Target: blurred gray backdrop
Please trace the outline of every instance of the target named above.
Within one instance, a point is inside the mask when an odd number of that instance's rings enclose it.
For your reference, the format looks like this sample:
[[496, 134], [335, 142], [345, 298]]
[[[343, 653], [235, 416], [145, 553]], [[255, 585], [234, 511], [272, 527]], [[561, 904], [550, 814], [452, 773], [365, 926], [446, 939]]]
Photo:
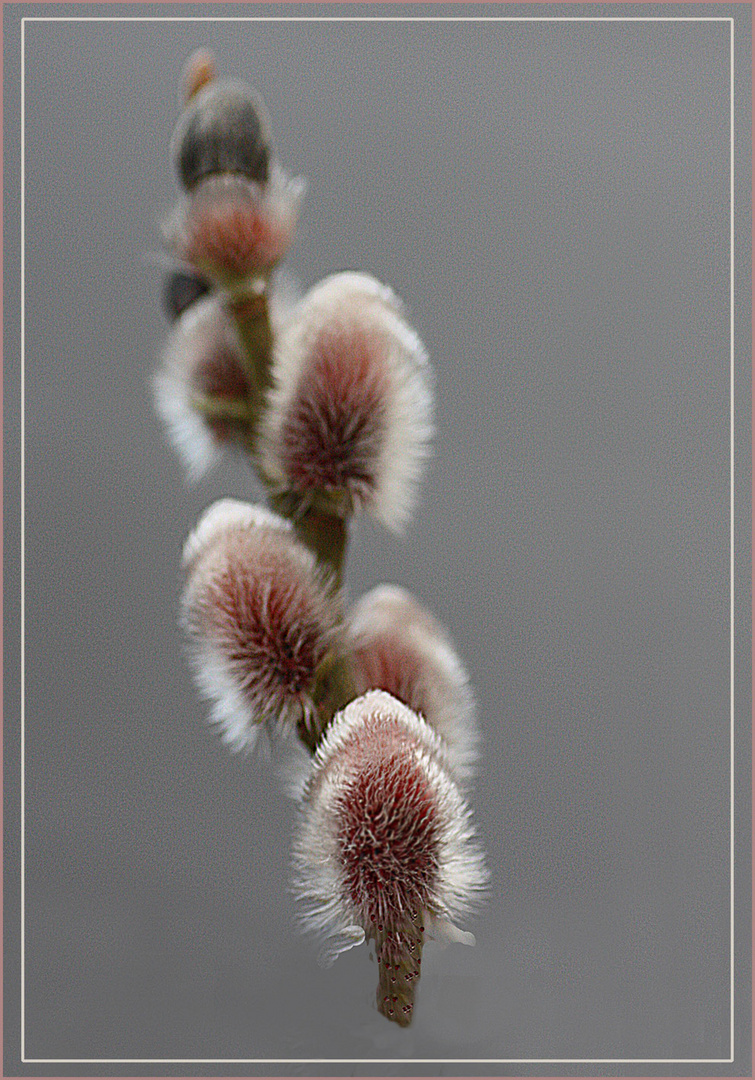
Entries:
[[[277, 16], [280, 21], [28, 21], [25, 25], [25, 542], [24, 607], [25, 1067], [20, 1063], [19, 900], [17, 873], [7, 874], [6, 1073], [510, 1073], [748, 1074], [748, 823], [739, 817], [735, 1062], [730, 1066], [730, 22], [734, 18], [742, 208], [736, 239], [743, 290], [735, 338], [735, 522], [740, 596], [735, 729], [747, 808], [749, 357], [749, 6], [641, 8], [145, 7], [6, 8], [7, 259], [19, 246], [20, 15]], [[268, 761], [229, 754], [209, 727], [186, 665], [177, 624], [180, 546], [203, 508], [219, 496], [260, 497], [245, 464], [232, 459], [191, 489], [153, 411], [150, 382], [164, 337], [158, 223], [178, 194], [166, 147], [179, 110], [179, 72], [196, 46], [215, 49], [221, 73], [250, 79], [265, 98], [281, 163], [310, 184], [290, 270], [304, 288], [335, 269], [360, 268], [387, 282], [405, 299], [437, 371], [437, 446], [416, 518], [399, 541], [365, 522], [354, 531], [347, 580], [352, 599], [381, 581], [405, 584], [447, 624], [470, 671], [479, 705], [484, 752], [472, 804], [493, 875], [490, 900], [470, 923], [478, 946], [429, 950], [413, 1027], [395, 1029], [374, 1012], [376, 968], [361, 948], [321, 971], [313, 943], [298, 934], [287, 869], [294, 811]], [[19, 856], [21, 532], [20, 330], [17, 274], [6, 286], [6, 323], [6, 851], [14, 867]], [[441, 15], [622, 16], [624, 21], [437, 21]], [[315, 15], [432, 15], [431, 21], [311, 21]], [[635, 16], [713, 16], [713, 21], [626, 21]]]

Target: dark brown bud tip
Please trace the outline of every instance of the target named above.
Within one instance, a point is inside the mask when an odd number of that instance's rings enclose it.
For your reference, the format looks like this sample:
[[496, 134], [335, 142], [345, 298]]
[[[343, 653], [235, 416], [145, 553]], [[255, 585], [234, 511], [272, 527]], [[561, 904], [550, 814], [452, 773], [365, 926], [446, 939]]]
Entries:
[[208, 176], [227, 172], [240, 174], [253, 181], [263, 184], [269, 179], [269, 124], [263, 104], [258, 94], [245, 83], [235, 80], [209, 81], [191, 97], [173, 132], [171, 151], [181, 183], [189, 191]]
[[185, 310], [210, 291], [210, 284], [199, 275], [184, 271], [172, 271], [165, 279], [162, 299], [164, 311], [171, 322], [175, 322]]

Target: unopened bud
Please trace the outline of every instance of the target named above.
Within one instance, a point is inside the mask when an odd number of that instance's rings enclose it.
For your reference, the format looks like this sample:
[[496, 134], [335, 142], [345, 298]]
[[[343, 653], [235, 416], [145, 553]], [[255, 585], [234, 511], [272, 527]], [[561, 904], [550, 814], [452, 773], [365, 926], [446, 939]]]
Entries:
[[384, 690], [403, 702], [429, 724], [442, 739], [456, 776], [465, 779], [470, 776], [477, 756], [478, 736], [475, 717], [475, 703], [467, 673], [446, 630], [439, 621], [406, 590], [397, 586], [381, 585], [363, 597], [352, 609], [347, 618], [348, 646], [352, 655], [354, 676], [358, 692], [363, 693], [372, 688]]
[[171, 151], [182, 184], [189, 192], [206, 177], [221, 173], [238, 173], [250, 180], [263, 184], [267, 182], [269, 175], [269, 122], [261, 98], [249, 85], [237, 80], [214, 81], [205, 63], [187, 71], [186, 79], [187, 105], [175, 128], [171, 142]]
[[473, 839], [469, 810], [451, 774], [445, 750], [438, 736], [404, 704], [383, 691], [371, 691], [354, 701], [335, 717], [315, 755], [312, 774], [304, 788], [300, 828], [294, 844], [295, 888], [303, 906], [304, 925], [328, 937], [331, 956], [366, 939], [375, 941], [379, 966], [378, 1010], [403, 1025], [410, 1023], [424, 932], [470, 942], [471, 936], [459, 932], [451, 921], [468, 912], [488, 880], [483, 854]]
[[185, 465], [192, 481], [202, 476], [216, 461], [224, 447], [241, 444], [247, 432], [246, 405], [248, 385], [241, 358], [241, 348], [235, 329], [216, 296], [209, 296], [188, 307], [176, 322], [168, 338], [154, 383], [156, 407], [167, 426], [169, 436]]
[[193, 666], [200, 689], [213, 703], [211, 719], [220, 725], [224, 741], [236, 749], [251, 748], [263, 723], [270, 729], [314, 719], [311, 695], [317, 669], [332, 642], [337, 619], [333, 599], [312, 554], [295, 539], [289, 523], [266, 509], [233, 500], [222, 500], [209, 508], [185, 544], [183, 562], [187, 573], [182, 608], [182, 623], [189, 636]]
[[177, 270], [168, 274], [165, 280], [163, 291], [163, 306], [167, 315], [171, 322], [175, 322], [184, 311], [195, 303], [210, 291], [210, 284], [198, 274]]
[[273, 368], [274, 383], [262, 443], [265, 472], [281, 489], [315, 497], [320, 493], [349, 508], [365, 507], [390, 527], [400, 531], [408, 518], [432, 435], [431, 372], [423, 344], [404, 319], [402, 306], [391, 290], [366, 275], [342, 272], [316, 285], [293, 311], [277, 339]]

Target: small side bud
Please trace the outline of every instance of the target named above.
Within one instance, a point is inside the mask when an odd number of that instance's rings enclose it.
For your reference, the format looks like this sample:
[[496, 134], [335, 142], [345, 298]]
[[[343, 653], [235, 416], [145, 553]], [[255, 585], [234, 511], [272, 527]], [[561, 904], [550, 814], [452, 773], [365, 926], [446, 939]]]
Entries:
[[303, 790], [300, 826], [294, 845], [295, 887], [303, 906], [303, 923], [330, 939], [332, 954], [367, 939], [375, 941], [379, 972], [378, 1007], [382, 1014], [404, 1026], [410, 1023], [425, 931], [460, 938], [452, 920], [469, 911], [488, 880], [483, 854], [474, 841], [469, 809], [451, 775], [446, 753], [438, 736], [406, 706], [383, 691], [372, 691], [353, 701], [335, 717], [315, 755], [312, 772]]
[[156, 409], [166, 423], [169, 436], [186, 467], [191, 482], [199, 479], [218, 459], [223, 448], [242, 444], [248, 430], [246, 398], [249, 384], [241, 361], [241, 348], [235, 329], [216, 296], [209, 296], [188, 307], [177, 320], [168, 338], [154, 383]]
[[185, 86], [188, 93], [188, 103], [174, 130], [171, 142], [171, 151], [181, 183], [190, 192], [206, 177], [221, 173], [236, 173], [260, 184], [266, 183], [269, 177], [269, 121], [261, 98], [249, 85], [237, 80], [214, 81], [206, 63], [201, 61], [187, 71]]
[[354, 676], [359, 694], [374, 688], [386, 691], [403, 702], [429, 724], [443, 741], [456, 776], [466, 780], [471, 776], [477, 756], [478, 736], [475, 714], [475, 705], [468, 675], [445, 627], [406, 590], [397, 586], [381, 585], [364, 596], [351, 610], [346, 619], [347, 642], [353, 659]]
[[273, 365], [274, 385], [262, 438], [263, 461], [266, 473], [280, 489], [308, 496], [322, 495], [349, 510], [363, 506], [396, 531], [405, 525], [413, 504], [416, 486], [428, 453], [432, 432], [431, 372], [423, 344], [404, 319], [402, 306], [390, 289], [366, 275], [342, 272], [316, 285], [293, 311], [277, 339]]
[[178, 270], [170, 273], [166, 277], [163, 289], [163, 308], [170, 321], [175, 322], [183, 312], [210, 291], [210, 284], [198, 274]]
[[183, 559], [186, 575], [181, 622], [189, 637], [192, 663], [201, 692], [214, 703], [211, 719], [221, 727], [223, 740], [235, 749], [252, 748], [262, 724], [270, 730], [312, 720], [315, 711], [311, 694], [317, 670], [335, 635], [336, 611], [328, 586], [311, 553], [295, 539], [289, 523], [266, 509], [232, 500], [223, 500], [210, 507], [186, 542]]

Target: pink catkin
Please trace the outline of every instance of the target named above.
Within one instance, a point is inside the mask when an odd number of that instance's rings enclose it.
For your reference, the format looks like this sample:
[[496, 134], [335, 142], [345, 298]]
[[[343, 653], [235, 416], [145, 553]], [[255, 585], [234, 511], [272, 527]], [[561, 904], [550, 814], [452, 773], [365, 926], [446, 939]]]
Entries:
[[388, 692], [426, 720], [442, 739], [457, 777], [467, 779], [471, 775], [477, 754], [477, 732], [474, 699], [466, 671], [446, 630], [439, 621], [406, 590], [396, 586], [380, 585], [360, 599], [347, 616], [346, 625], [357, 690], [361, 693], [373, 688]]
[[275, 167], [268, 184], [263, 185], [235, 174], [214, 174], [205, 179], [181, 203], [164, 227], [166, 240], [175, 255], [224, 287], [233, 288], [245, 285], [251, 279], [266, 278], [286, 253], [292, 242], [304, 190], [303, 182], [290, 179]]
[[234, 277], [242, 278], [251, 273], [270, 270], [280, 259], [287, 249], [287, 231], [281, 222], [265, 212], [263, 207], [252, 202], [230, 199], [226, 202], [208, 203], [196, 208], [187, 221], [185, 242], [181, 252], [183, 258], [193, 265]]
[[294, 849], [297, 894], [305, 906], [304, 924], [328, 936], [327, 957], [367, 939], [374, 941], [379, 969], [378, 1009], [401, 1026], [410, 1023], [426, 928], [456, 940], [470, 940], [450, 921], [469, 910], [487, 879], [482, 853], [474, 842], [468, 807], [450, 773], [448, 757], [440, 739], [421, 719], [397, 699], [376, 689], [353, 701], [335, 717], [315, 755], [312, 773], [302, 792], [302, 815]]
[[186, 465], [192, 479], [198, 478], [217, 460], [222, 449], [230, 445], [242, 445], [247, 431], [246, 423], [241, 419], [217, 417], [202, 408], [197, 399], [218, 400], [244, 404], [248, 394], [248, 381], [242, 365], [240, 343], [228, 316], [217, 296], [211, 294], [187, 308], [176, 322], [168, 339], [154, 383], [157, 409], [166, 423], [169, 435]]
[[270, 512], [226, 499], [209, 510], [186, 545], [185, 561], [188, 569], [183, 608], [183, 624], [189, 635], [197, 678], [206, 695], [216, 703], [215, 718], [223, 728], [226, 740], [238, 747], [253, 744], [260, 723], [307, 720], [313, 707], [310, 695], [316, 671], [332, 641], [336, 619], [332, 598], [311, 554], [293, 536], [287, 524]]
[[300, 379], [297, 394], [281, 421], [282, 462], [293, 489], [349, 490], [365, 494], [374, 488], [376, 483], [375, 466], [378, 456], [384, 421], [385, 402], [390, 385], [386, 342], [376, 333], [361, 326], [325, 326], [312, 346], [309, 362]]
[[424, 682], [424, 666], [421, 657], [406, 648], [395, 634], [385, 633], [383, 637], [376, 637], [368, 644], [358, 645], [352, 652], [359, 688], [365, 691], [372, 688], [384, 690], [400, 700], [425, 718], [428, 714], [428, 696]]
[[405, 925], [411, 912], [425, 909], [430, 902], [438, 869], [438, 837], [440, 825], [433, 791], [425, 773], [411, 753], [411, 742], [402, 730], [383, 720], [366, 726], [357, 745], [346, 750], [352, 754], [349, 778], [339, 796], [337, 805], [339, 854], [343, 869], [345, 888], [354, 907], [362, 913], [363, 925], [382, 932], [384, 928], [395, 931]]
[[423, 345], [404, 320], [403, 309], [392, 292], [369, 276], [346, 272], [325, 279], [310, 290], [288, 316], [277, 335], [273, 367], [273, 384], [262, 432], [261, 445], [265, 473], [280, 490], [296, 491], [301, 497], [326, 495], [345, 511], [365, 509], [399, 532], [409, 518], [432, 434], [431, 373]]
[[227, 550], [223, 567], [212, 575], [202, 604], [203, 612], [199, 624], [204, 633], [220, 641], [229, 662], [237, 672], [241, 683], [250, 688], [253, 701], [257, 700], [264, 688], [269, 701], [277, 703], [279, 710], [287, 701], [299, 698], [306, 688], [323, 653], [321, 628], [312, 617], [308, 592], [309, 582], [296, 572], [287, 560], [272, 552], [251, 556], [248, 548], [237, 551]]
[[248, 393], [248, 381], [241, 365], [240, 358], [236, 351], [226, 348], [221, 348], [216, 353], [208, 355], [200, 359], [192, 374], [192, 380], [198, 391], [206, 396], [230, 399], [245, 399]]

